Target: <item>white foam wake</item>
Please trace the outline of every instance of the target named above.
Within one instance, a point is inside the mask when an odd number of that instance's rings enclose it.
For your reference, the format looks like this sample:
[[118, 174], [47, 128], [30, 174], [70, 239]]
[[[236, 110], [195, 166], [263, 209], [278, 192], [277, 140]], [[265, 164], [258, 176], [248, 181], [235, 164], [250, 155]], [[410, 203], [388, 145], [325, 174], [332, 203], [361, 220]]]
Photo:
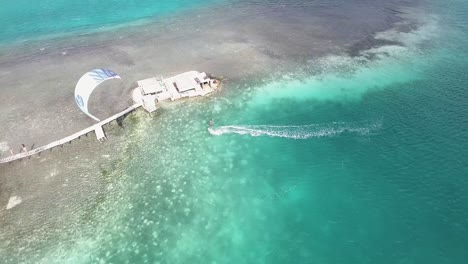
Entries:
[[361, 135], [368, 135], [381, 129], [382, 125], [382, 122], [379, 121], [375, 122], [358, 122], [354, 123], [336, 122], [325, 124], [317, 124], [294, 126], [284, 126], [262, 125], [239, 125], [223, 126], [216, 128], [209, 128], [208, 130], [210, 134], [217, 136], [228, 134], [250, 135], [256, 137], [261, 136], [278, 137], [294, 139], [306, 139], [320, 137], [330, 137], [345, 133], [353, 133]]

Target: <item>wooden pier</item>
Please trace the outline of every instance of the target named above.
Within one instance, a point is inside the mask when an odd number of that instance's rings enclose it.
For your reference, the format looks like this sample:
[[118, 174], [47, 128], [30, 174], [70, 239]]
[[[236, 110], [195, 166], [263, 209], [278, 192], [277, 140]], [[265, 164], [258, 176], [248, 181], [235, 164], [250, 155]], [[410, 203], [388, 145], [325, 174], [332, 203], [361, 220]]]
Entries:
[[86, 135], [89, 133], [94, 131], [98, 140], [100, 141], [105, 140], [105, 135], [102, 126], [111, 122], [133, 111], [143, 105], [141, 103], [137, 103], [118, 113], [92, 126], [82, 130], [69, 136], [59, 140], [53, 142], [44, 146], [33, 149], [29, 151], [23, 152], [4, 158], [0, 159], [0, 164], [4, 163], [8, 163], [16, 160], [20, 160], [24, 158], [28, 158], [34, 155], [45, 151], [50, 149], [51, 150], [56, 147], [60, 146], [64, 144], [69, 143], [74, 140]]
[[[106, 138], [103, 126], [133, 111], [141, 106], [150, 113], [157, 109], [156, 103], [168, 100], [174, 101], [184, 98], [200, 96], [205, 96], [215, 91], [219, 84], [217, 80], [209, 77], [205, 72], [190, 71], [175, 76], [163, 79], [154, 77], [143, 80], [137, 82], [138, 86], [132, 92], [132, 97], [134, 104], [126, 109], [92, 126], [82, 130], [74, 134], [41, 147], [29, 150], [24, 149], [23, 152], [0, 159], [0, 164], [8, 163], [30, 157], [34, 155], [63, 145], [88, 134], [93, 131], [99, 141], [104, 141]], [[102, 76], [121, 78], [111, 71], [106, 69], [96, 69], [84, 75], [77, 84], [77, 87], [81, 80], [86, 77], [94, 83], [98, 79], [98, 84], [104, 80]], [[82, 97], [76, 97], [78, 105], [82, 108], [83, 101]]]

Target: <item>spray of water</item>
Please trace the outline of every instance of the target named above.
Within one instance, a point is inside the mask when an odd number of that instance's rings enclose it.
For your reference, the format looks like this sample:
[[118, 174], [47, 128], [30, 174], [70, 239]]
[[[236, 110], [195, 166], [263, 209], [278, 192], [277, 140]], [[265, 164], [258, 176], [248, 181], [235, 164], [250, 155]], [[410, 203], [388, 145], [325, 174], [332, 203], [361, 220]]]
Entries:
[[323, 137], [332, 137], [344, 133], [352, 133], [360, 135], [369, 135], [376, 132], [382, 128], [382, 121], [375, 121], [373, 122], [335, 122], [324, 124], [315, 124], [295, 126], [285, 126], [263, 125], [235, 125], [223, 126], [216, 128], [209, 128], [208, 130], [210, 134], [217, 136], [228, 134], [250, 135], [255, 137], [262, 136], [277, 137], [293, 139], [305, 139]]

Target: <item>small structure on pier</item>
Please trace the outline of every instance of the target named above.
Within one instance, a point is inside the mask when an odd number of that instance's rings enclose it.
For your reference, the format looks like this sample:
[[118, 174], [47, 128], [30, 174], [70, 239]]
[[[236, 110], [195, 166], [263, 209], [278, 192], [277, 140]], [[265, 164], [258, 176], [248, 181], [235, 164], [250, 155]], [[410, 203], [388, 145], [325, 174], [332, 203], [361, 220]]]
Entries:
[[213, 92], [217, 87], [218, 82], [216, 80], [209, 78], [205, 72], [190, 71], [175, 76], [163, 79], [154, 77], [138, 81], [138, 87], [133, 90], [132, 97], [135, 103], [141, 103], [147, 112], [152, 112], [157, 109], [156, 104], [162, 101], [169, 100], [174, 101], [181, 98], [189, 97], [204, 96]]
[[162, 80], [159, 80], [154, 77], [150, 78], [138, 81], [138, 88], [141, 94], [142, 98], [141, 97], [143, 107], [149, 112], [152, 112], [156, 110], [156, 103], [158, 96], [159, 95], [163, 94], [167, 94], [167, 89], [163, 83], [162, 84]]
[[105, 141], [106, 137], [102, 126], [100, 125], [96, 125], [94, 130], [96, 135], [97, 139], [101, 142]]

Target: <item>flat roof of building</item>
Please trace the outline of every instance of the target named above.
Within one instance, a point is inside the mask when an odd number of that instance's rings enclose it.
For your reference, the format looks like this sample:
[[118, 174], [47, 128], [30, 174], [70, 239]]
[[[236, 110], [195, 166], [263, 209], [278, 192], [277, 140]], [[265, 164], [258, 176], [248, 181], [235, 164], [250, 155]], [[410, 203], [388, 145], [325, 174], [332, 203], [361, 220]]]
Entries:
[[138, 81], [138, 86], [142, 88], [144, 94], [149, 94], [161, 92], [165, 90], [165, 87], [162, 81], [157, 80], [154, 76], [153, 78], [150, 78]]
[[176, 86], [179, 92], [185, 92], [190, 90], [195, 89], [201, 84], [199, 83], [205, 83], [209, 81], [209, 79], [206, 74], [207, 73], [202, 72], [202, 73], [195, 71], [191, 71], [189, 72], [183, 73], [167, 79], [172, 83], [176, 82]]

